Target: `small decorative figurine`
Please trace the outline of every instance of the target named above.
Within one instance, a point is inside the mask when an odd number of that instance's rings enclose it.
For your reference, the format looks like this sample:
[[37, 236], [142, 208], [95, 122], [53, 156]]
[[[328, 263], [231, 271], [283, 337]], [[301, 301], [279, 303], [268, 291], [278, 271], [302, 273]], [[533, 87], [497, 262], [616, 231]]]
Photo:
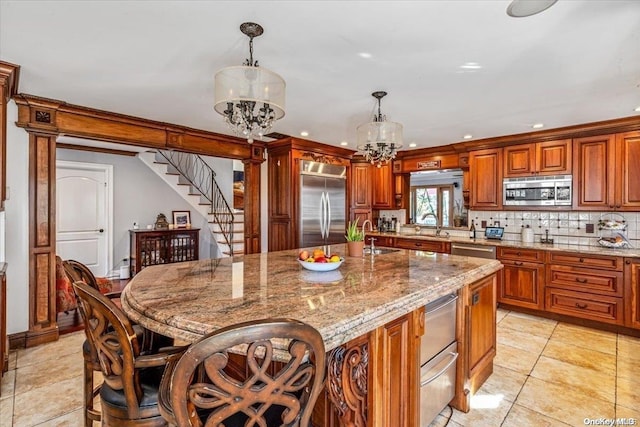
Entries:
[[155, 229], [160, 230], [165, 230], [169, 229], [169, 224], [166, 217], [163, 213], [157, 214], [157, 218], [155, 224]]

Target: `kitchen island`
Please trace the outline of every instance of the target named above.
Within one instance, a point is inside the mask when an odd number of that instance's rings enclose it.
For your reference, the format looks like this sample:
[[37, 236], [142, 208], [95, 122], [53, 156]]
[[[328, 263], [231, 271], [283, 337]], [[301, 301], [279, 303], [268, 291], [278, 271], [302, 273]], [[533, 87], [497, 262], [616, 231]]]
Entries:
[[[418, 426], [418, 379], [420, 338], [424, 331], [424, 305], [440, 297], [455, 292], [461, 295], [458, 310], [458, 335], [461, 355], [469, 352], [469, 357], [459, 357], [456, 402], [461, 409], [468, 410], [468, 399], [490, 373], [495, 352], [495, 274], [502, 266], [498, 261], [406, 250], [359, 258], [347, 258], [337, 271], [320, 273], [302, 269], [297, 260], [298, 250], [248, 255], [234, 259], [215, 259], [147, 267], [134, 277], [122, 294], [123, 309], [132, 320], [155, 332], [190, 342], [227, 325], [255, 319], [283, 317], [298, 319], [316, 328], [322, 335], [329, 354], [327, 392], [318, 402], [316, 424], [384, 426]], [[471, 291], [481, 283], [487, 291], [487, 310], [473, 314]], [[341, 255], [347, 252], [345, 245], [332, 245], [324, 251]], [[492, 331], [481, 331], [480, 327], [493, 327]], [[476, 335], [479, 342], [470, 343]]]

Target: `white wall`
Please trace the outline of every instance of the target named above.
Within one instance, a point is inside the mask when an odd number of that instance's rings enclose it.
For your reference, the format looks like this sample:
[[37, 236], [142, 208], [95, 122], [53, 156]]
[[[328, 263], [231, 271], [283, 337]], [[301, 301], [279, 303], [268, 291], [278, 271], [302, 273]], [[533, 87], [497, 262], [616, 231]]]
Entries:
[[192, 208], [182, 197], [169, 186], [137, 157], [115, 155], [102, 153], [61, 149], [57, 149], [57, 160], [63, 160], [106, 164], [113, 165], [114, 186], [113, 190], [114, 200], [113, 259], [115, 265], [111, 268], [116, 269], [123, 264], [122, 259], [129, 257], [129, 229], [133, 228], [133, 223], [137, 222], [141, 228], [154, 224], [159, 213], [164, 213], [168, 220], [172, 223], [172, 210], [191, 210], [191, 223], [194, 228], [200, 228], [200, 258], [209, 258], [211, 253], [212, 237], [207, 225], [206, 219]]
[[6, 238], [7, 286], [7, 334], [26, 331], [28, 327], [29, 305], [29, 288], [28, 273], [29, 257], [28, 240], [29, 236], [28, 225], [29, 218], [28, 205], [28, 168], [29, 162], [28, 145], [29, 137], [26, 131], [14, 125], [17, 118], [17, 105], [12, 101], [8, 104], [7, 113], [8, 120], [7, 127], [7, 185], [9, 189], [9, 199], [5, 203]]

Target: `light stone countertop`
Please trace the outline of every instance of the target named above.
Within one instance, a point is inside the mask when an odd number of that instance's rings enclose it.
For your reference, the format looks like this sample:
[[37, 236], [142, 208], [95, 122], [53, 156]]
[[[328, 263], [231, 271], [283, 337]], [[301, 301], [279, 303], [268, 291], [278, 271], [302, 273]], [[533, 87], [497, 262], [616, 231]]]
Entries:
[[[408, 250], [372, 256], [346, 257], [339, 269], [331, 272], [312, 272], [304, 269], [298, 264], [296, 250], [247, 255], [242, 257], [195, 261], [147, 267], [135, 276], [124, 289], [122, 296], [122, 308], [132, 320], [156, 332], [190, 342], [221, 327], [249, 320], [284, 317], [298, 319], [318, 329], [324, 339], [327, 351], [366, 333], [445, 295], [502, 269], [500, 261]], [[346, 244], [329, 246], [330, 253], [344, 255], [346, 251]]]
[[454, 243], [463, 243], [476, 244], [500, 247], [510, 247], [551, 251], [560, 251], [599, 255], [629, 257], [640, 257], [640, 248], [624, 249], [607, 248], [602, 246], [584, 245], [559, 244], [523, 243], [518, 241], [490, 240], [480, 237], [474, 240], [464, 237], [451, 236], [447, 238], [438, 237], [427, 235], [427, 233], [433, 233], [433, 229], [424, 230], [424, 234], [385, 232], [367, 232], [366, 236], [381, 236], [412, 239], [419, 240], [442, 241]]

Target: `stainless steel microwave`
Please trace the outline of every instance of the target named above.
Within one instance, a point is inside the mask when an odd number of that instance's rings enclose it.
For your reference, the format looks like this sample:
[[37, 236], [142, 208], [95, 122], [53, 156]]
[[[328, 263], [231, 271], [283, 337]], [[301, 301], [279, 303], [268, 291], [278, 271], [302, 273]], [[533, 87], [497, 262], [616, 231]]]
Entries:
[[559, 175], [557, 176], [515, 178], [505, 178], [503, 182], [503, 205], [508, 206], [570, 206], [572, 203], [572, 175]]

